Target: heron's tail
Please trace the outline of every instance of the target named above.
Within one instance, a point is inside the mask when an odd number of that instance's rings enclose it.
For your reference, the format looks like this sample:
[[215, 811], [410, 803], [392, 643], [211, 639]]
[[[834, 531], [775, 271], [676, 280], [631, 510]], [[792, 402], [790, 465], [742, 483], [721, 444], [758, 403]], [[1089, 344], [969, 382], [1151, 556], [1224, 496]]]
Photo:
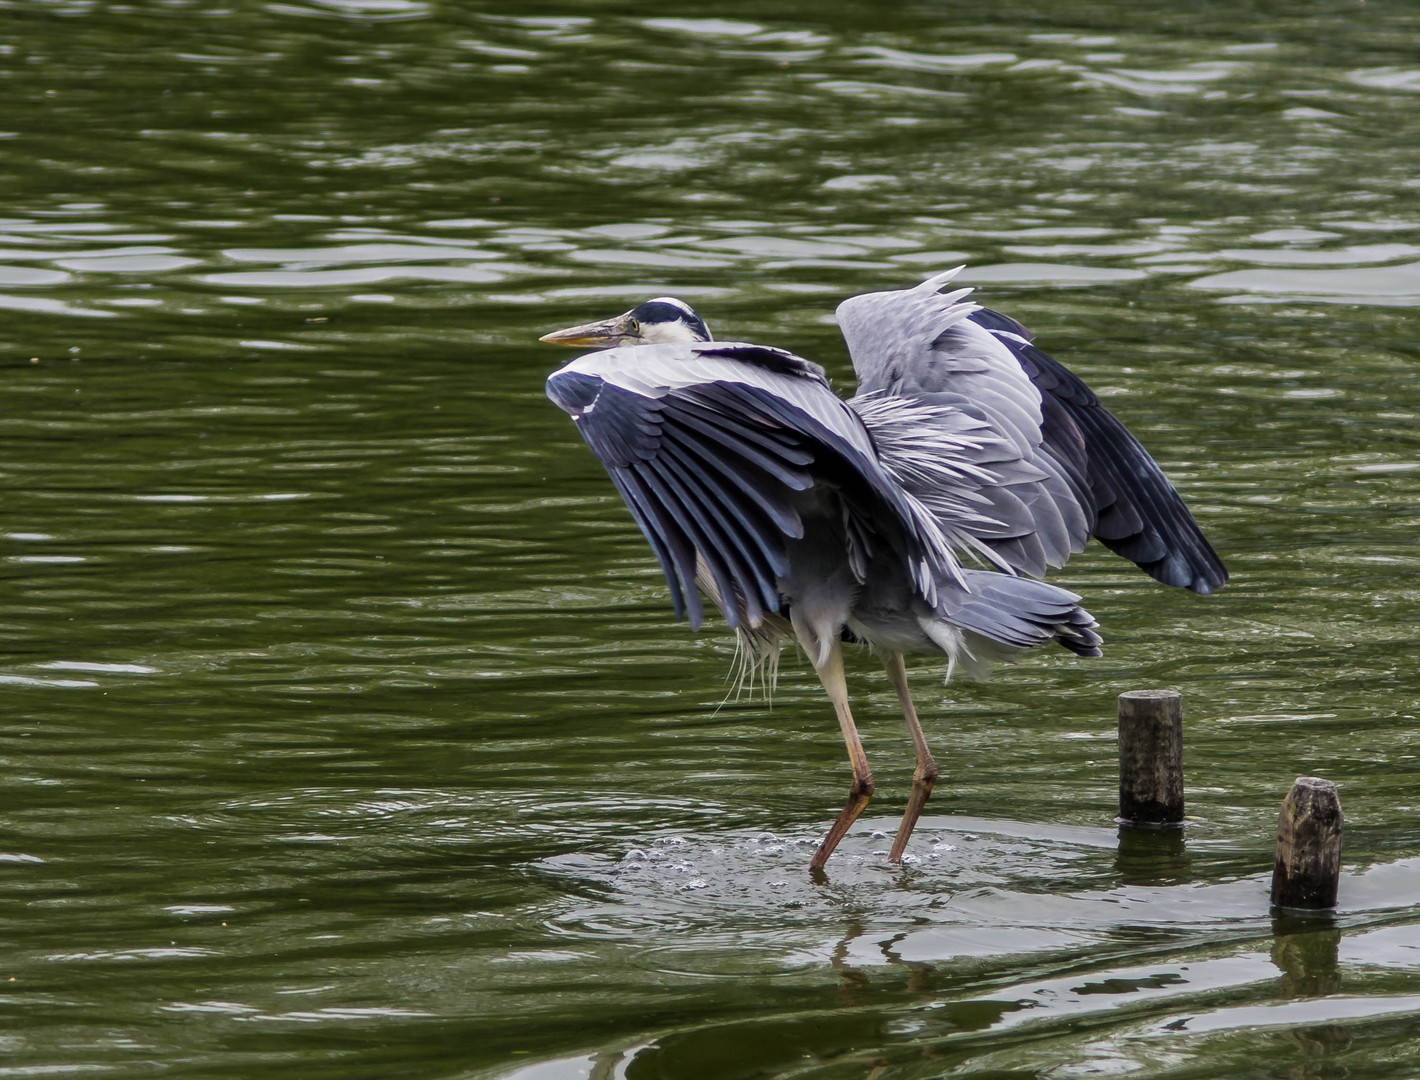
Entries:
[[977, 676], [992, 662], [1011, 660], [1016, 653], [1054, 640], [1079, 656], [1101, 656], [1102, 638], [1095, 632], [1096, 620], [1079, 603], [1080, 597], [1056, 586], [1030, 578], [964, 568], [965, 588], [944, 589], [936, 612], [937, 618], [923, 624], [924, 630], [943, 647], [953, 667], [962, 662]]

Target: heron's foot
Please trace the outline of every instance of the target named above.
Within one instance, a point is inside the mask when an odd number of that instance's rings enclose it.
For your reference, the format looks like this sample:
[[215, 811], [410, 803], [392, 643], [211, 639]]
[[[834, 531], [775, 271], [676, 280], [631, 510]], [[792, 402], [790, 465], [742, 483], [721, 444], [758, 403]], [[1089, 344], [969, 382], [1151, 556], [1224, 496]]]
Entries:
[[846, 804], [821, 844], [810, 863], [811, 871], [821, 871], [826, 862], [847, 832], [868, 805], [874, 790], [874, 784], [870, 773], [862, 776], [856, 776]]
[[924, 807], [930, 796], [938, 775], [936, 764], [928, 754], [925, 762], [920, 763], [914, 775], [913, 784], [907, 807], [890, 851], [888, 860], [891, 864], [900, 862], [908, 842]]

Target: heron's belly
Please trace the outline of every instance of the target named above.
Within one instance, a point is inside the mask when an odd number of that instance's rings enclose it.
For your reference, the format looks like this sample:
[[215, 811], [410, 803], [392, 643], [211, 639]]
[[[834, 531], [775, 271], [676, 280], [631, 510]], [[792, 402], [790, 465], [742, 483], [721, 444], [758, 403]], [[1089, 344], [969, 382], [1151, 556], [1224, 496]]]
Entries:
[[931, 619], [931, 612], [918, 594], [906, 571], [906, 561], [889, 530], [869, 537], [874, 549], [860, 575], [855, 572], [851, 546], [845, 528], [845, 513], [832, 489], [817, 486], [796, 496], [794, 505], [803, 523], [803, 536], [788, 543], [789, 573], [777, 581], [782, 595], [793, 610], [796, 623], [810, 626], [819, 637], [837, 638], [844, 626], [857, 638], [883, 650], [907, 654], [924, 653], [943, 654], [943, 647], [923, 630], [921, 619]]
[[929, 651], [939, 652], [914, 620], [910, 623], [906, 620], [877, 620], [869, 622], [850, 617], [846, 626], [857, 638], [883, 650], [911, 654]]

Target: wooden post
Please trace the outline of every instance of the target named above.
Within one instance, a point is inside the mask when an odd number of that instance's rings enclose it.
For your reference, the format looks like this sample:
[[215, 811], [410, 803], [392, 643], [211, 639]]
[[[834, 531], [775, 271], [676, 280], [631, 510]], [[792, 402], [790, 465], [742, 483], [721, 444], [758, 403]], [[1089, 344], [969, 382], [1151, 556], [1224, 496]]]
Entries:
[[1151, 824], [1182, 823], [1184, 815], [1182, 721], [1181, 694], [1170, 690], [1142, 690], [1120, 693], [1118, 700], [1118, 741], [1120, 788], [1120, 817], [1126, 821]]
[[1325, 909], [1336, 906], [1338, 894], [1343, 817], [1335, 783], [1316, 777], [1298, 777], [1284, 801], [1279, 813], [1275, 864], [1271, 895], [1271, 905], [1282, 908]]

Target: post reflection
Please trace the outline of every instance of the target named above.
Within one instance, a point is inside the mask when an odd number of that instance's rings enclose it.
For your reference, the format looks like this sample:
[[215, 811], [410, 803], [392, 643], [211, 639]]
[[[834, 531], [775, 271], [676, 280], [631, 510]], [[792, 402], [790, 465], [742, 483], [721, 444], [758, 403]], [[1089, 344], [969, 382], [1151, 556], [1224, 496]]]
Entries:
[[1187, 851], [1184, 829], [1179, 827], [1153, 827], [1121, 823], [1118, 833], [1118, 844], [1115, 866], [1123, 884], [1137, 886], [1154, 886], [1184, 884], [1192, 879], [1191, 860]]

